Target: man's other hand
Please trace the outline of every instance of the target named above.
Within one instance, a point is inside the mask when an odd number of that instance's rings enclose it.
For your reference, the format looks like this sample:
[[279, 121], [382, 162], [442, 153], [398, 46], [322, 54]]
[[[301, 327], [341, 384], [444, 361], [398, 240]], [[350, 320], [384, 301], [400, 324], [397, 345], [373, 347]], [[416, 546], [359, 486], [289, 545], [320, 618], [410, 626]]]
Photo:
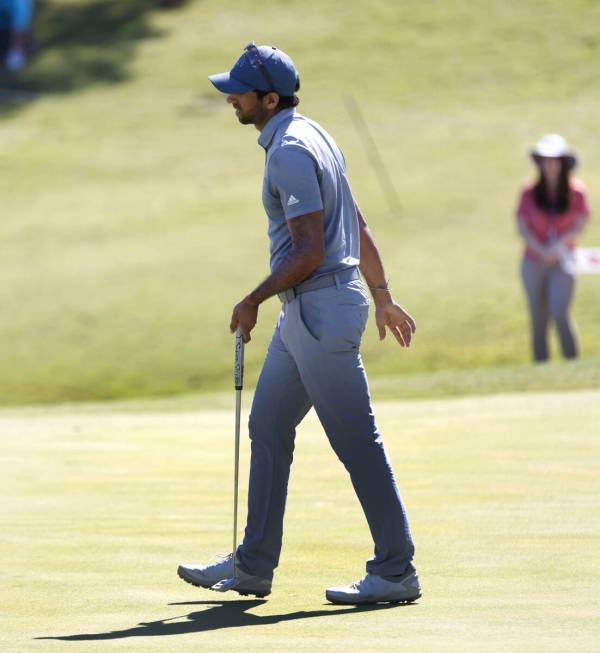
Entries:
[[396, 304], [390, 296], [375, 300], [376, 310], [375, 316], [377, 327], [379, 332], [380, 340], [384, 339], [386, 335], [386, 327], [389, 329], [399, 344], [403, 347], [409, 347], [411, 342], [412, 336], [416, 330], [416, 325], [414, 319], [400, 305]]

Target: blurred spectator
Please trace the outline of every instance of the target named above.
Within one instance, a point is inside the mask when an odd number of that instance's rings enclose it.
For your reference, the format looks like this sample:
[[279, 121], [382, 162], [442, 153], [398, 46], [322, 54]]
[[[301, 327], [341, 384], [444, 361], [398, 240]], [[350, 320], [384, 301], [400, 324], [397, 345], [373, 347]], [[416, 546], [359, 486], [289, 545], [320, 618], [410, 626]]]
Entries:
[[549, 320], [553, 320], [557, 329], [563, 355], [567, 358], [576, 358], [579, 350], [576, 331], [569, 312], [575, 284], [574, 254], [575, 238], [581, 231], [589, 215], [585, 189], [581, 182], [570, 177], [577, 163], [576, 157], [562, 137], [556, 134], [546, 134], [529, 153], [538, 169], [538, 179], [533, 183], [527, 184], [522, 192], [517, 211], [519, 230], [526, 244], [521, 270], [530, 313], [533, 356], [535, 361], [546, 361], [549, 356], [547, 339]]
[[17, 71], [23, 68], [26, 64], [28, 49], [31, 37], [31, 23], [33, 12], [33, 0], [0, 0], [0, 36], [1, 50], [6, 68], [11, 71]]

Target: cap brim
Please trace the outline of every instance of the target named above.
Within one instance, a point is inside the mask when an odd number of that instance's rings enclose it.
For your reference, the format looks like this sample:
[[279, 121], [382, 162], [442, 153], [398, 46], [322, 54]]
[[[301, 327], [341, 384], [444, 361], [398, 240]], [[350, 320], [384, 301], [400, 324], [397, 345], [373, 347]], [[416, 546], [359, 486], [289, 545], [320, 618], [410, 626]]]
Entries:
[[563, 154], [558, 156], [554, 156], [547, 154], [543, 154], [538, 151], [531, 150], [530, 155], [534, 163], [539, 166], [543, 158], [559, 158], [564, 160], [567, 162], [567, 166], [569, 170], [573, 169], [577, 166], [578, 162], [577, 157], [573, 154]]
[[223, 93], [244, 93], [253, 90], [253, 87], [238, 80], [231, 76], [230, 72], [221, 73], [208, 76], [208, 78], [215, 87], [218, 90]]

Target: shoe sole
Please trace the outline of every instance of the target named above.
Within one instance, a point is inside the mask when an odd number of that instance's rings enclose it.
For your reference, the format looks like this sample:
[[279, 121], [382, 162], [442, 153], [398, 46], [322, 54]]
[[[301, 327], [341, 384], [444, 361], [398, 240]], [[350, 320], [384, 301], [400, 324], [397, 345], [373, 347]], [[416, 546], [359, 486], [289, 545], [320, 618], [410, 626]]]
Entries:
[[[177, 573], [180, 578], [186, 582], [196, 587], [200, 587], [206, 589], [211, 589], [214, 583], [208, 584], [202, 584], [192, 577], [188, 576], [185, 571], [180, 566], [177, 571]], [[243, 596], [254, 596], [258, 598], [263, 598], [269, 595], [272, 592], [256, 591], [248, 589], [242, 589], [232, 588], [232, 590]]]
[[394, 604], [407, 605], [421, 598], [422, 594], [420, 594], [406, 598], [396, 599], [368, 600], [346, 600], [335, 598], [331, 598], [326, 592], [326, 599], [333, 604], [342, 605], [371, 605], [387, 603]]
[[233, 590], [242, 596], [254, 596], [261, 599], [266, 597], [272, 592], [264, 592], [248, 590], [238, 589], [233, 588]]

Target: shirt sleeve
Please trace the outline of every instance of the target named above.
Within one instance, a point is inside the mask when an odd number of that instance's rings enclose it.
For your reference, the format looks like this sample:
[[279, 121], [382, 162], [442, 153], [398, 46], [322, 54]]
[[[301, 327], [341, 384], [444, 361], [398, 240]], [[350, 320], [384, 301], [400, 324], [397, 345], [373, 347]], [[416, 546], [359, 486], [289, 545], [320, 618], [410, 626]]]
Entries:
[[517, 209], [515, 212], [515, 216], [517, 219], [527, 217], [527, 191], [522, 191], [517, 204]]
[[531, 204], [531, 190], [527, 187], [522, 190], [520, 195], [515, 214], [516, 219], [524, 219], [526, 222], [530, 216]]
[[306, 152], [289, 146], [280, 148], [275, 154], [270, 161], [269, 177], [272, 188], [279, 197], [286, 220], [323, 209], [323, 204], [315, 160]]
[[589, 215], [590, 213], [587, 198], [586, 191], [582, 189], [576, 193], [576, 198], [575, 207], [574, 207], [577, 212], [578, 216], [582, 216], [585, 220], [589, 219]]

